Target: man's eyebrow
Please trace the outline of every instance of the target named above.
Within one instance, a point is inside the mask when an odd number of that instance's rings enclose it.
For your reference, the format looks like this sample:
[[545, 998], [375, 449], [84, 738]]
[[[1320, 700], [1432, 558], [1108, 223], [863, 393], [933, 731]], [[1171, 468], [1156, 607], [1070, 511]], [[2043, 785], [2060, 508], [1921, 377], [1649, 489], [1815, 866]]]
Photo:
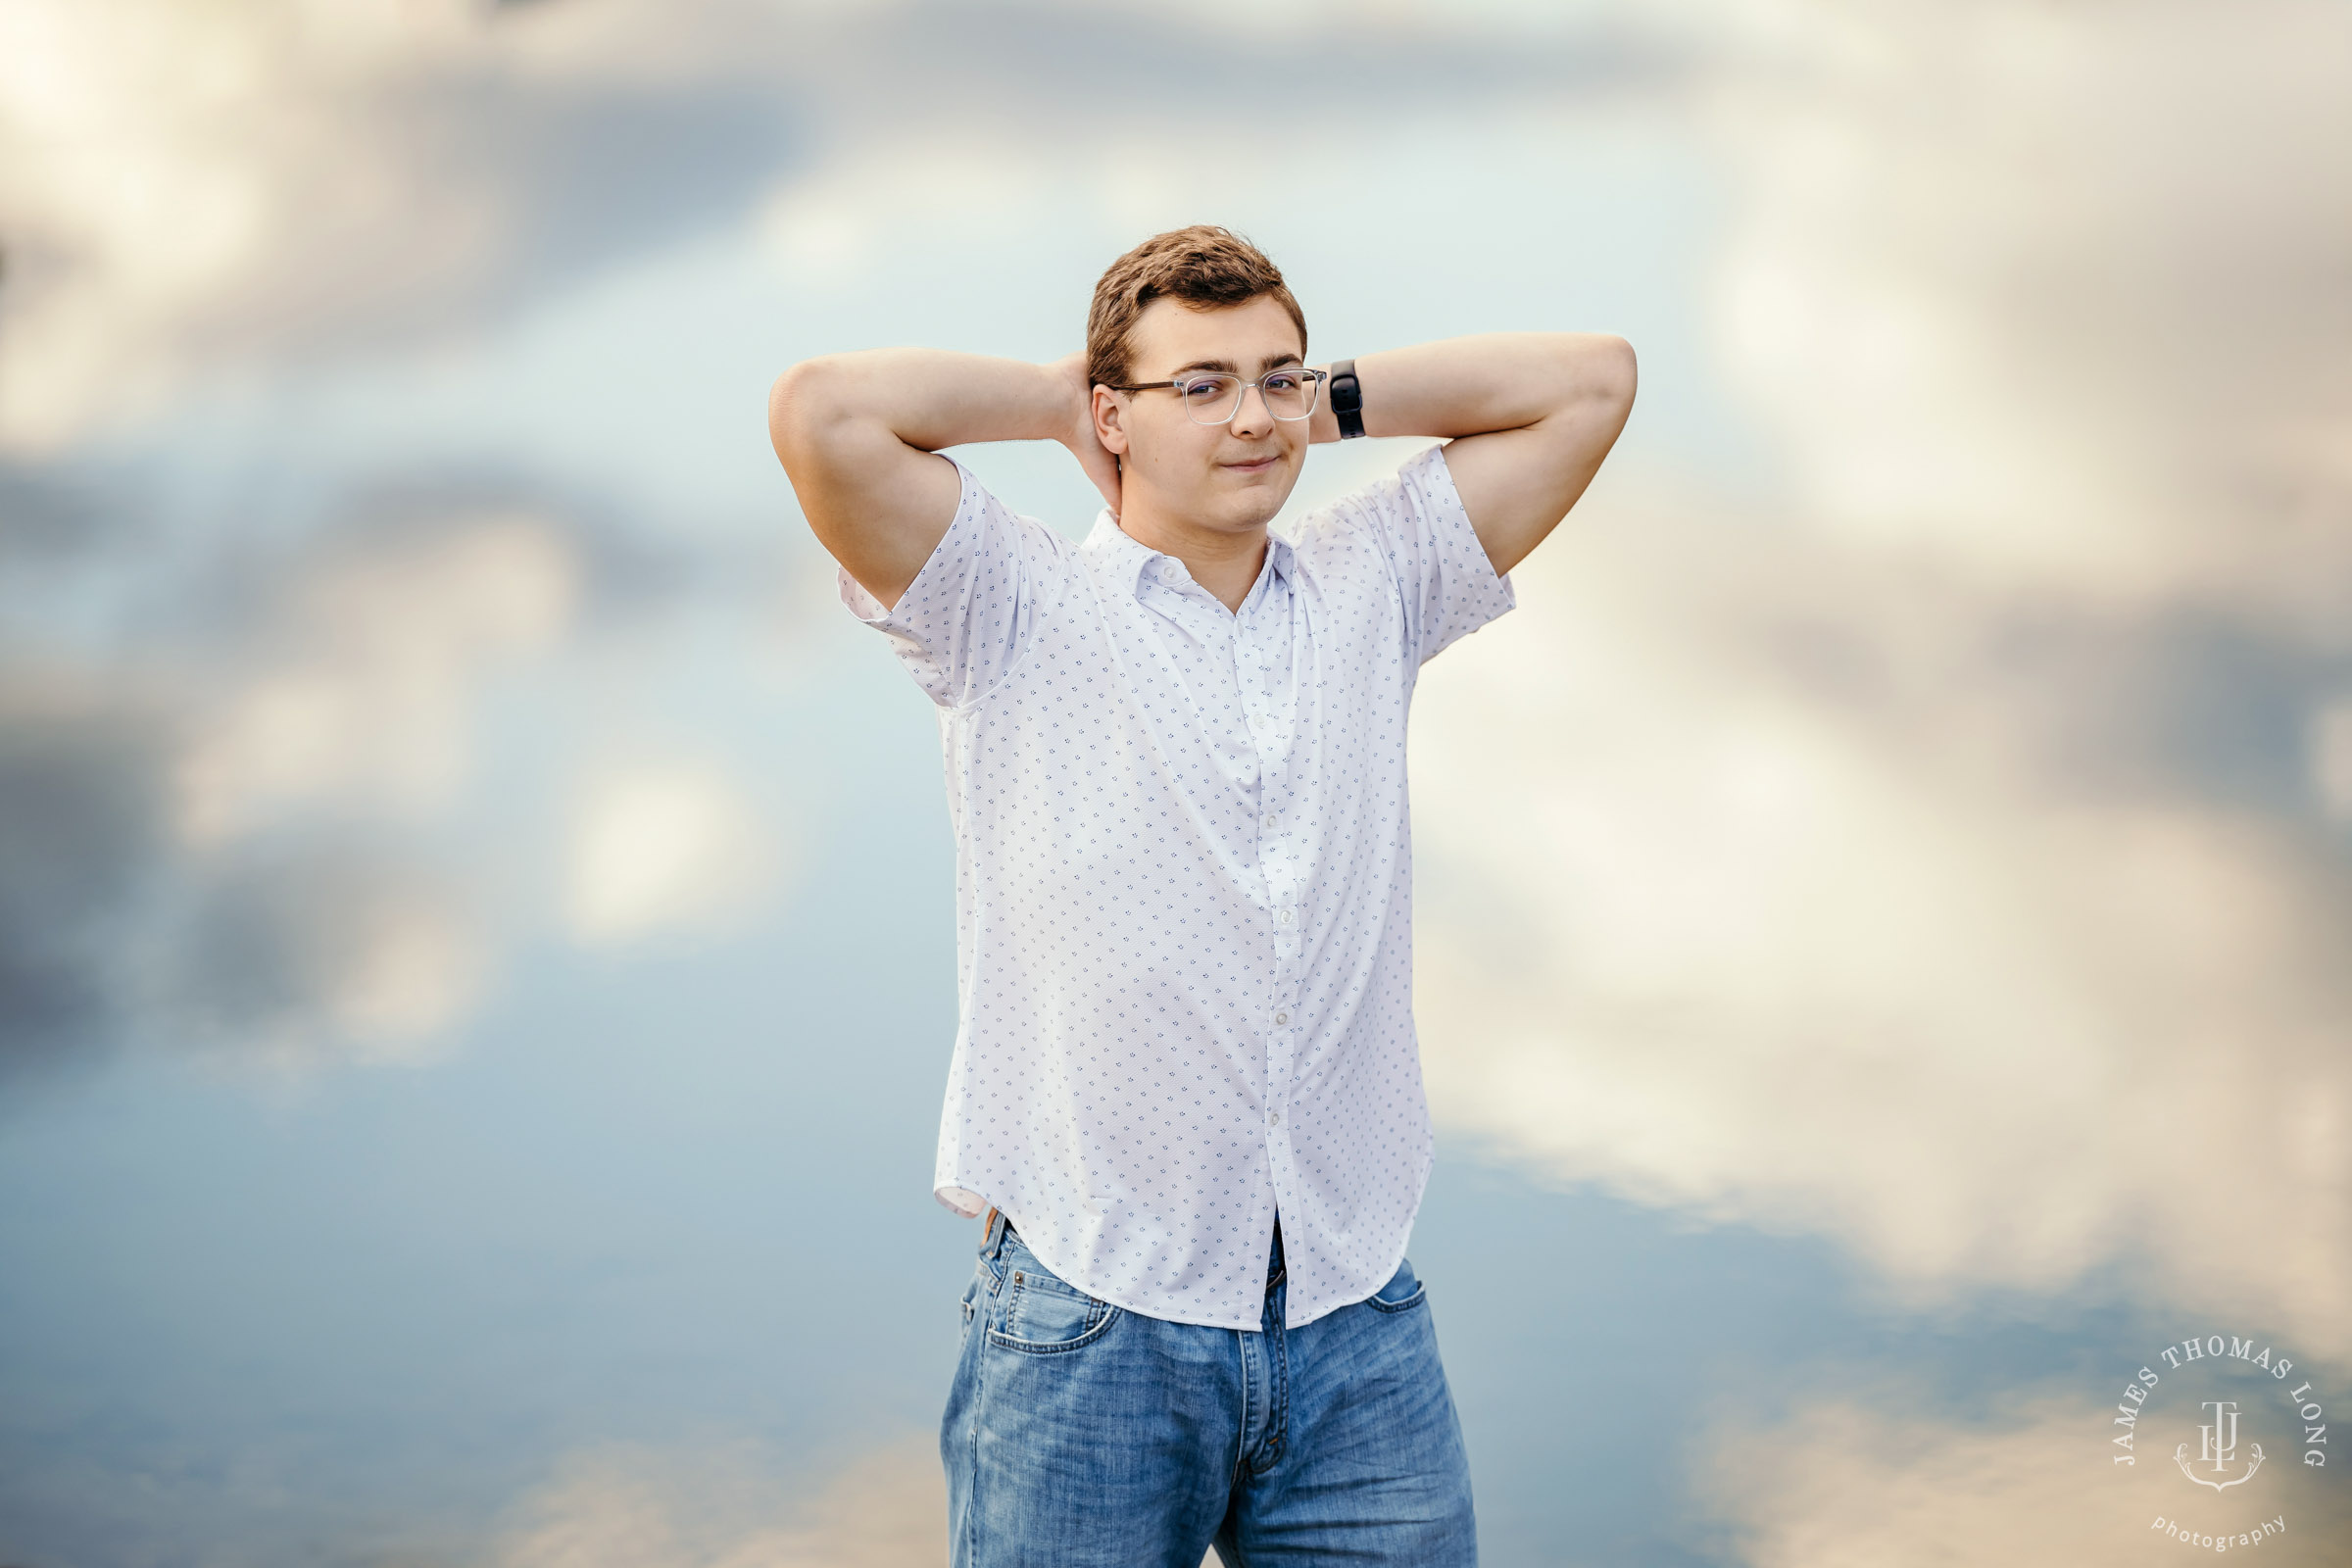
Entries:
[[[1220, 359], [1197, 360], [1180, 367], [1170, 373], [1170, 379], [1194, 371], [1239, 373], [1234, 362]], [[1298, 352], [1287, 352], [1267, 357], [1261, 362], [1261, 372], [1292, 363], [1303, 363]]]

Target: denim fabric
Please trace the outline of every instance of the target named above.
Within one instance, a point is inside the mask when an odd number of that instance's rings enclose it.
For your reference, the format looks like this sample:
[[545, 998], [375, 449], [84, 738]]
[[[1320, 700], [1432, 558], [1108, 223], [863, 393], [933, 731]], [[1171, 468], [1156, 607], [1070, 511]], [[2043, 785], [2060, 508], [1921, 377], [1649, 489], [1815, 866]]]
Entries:
[[1466, 1453], [1441, 1363], [1427, 1295], [1407, 1261], [1374, 1297], [1285, 1331], [1281, 1236], [1277, 1229], [1260, 1329], [1247, 1332], [1155, 1319], [1098, 1300], [1045, 1270], [1002, 1215], [991, 1218], [961, 1308], [964, 1344], [942, 1426], [954, 1568], [1199, 1568], [1212, 1542], [1227, 1568], [1336, 1562], [1448, 1568], [1477, 1560]]

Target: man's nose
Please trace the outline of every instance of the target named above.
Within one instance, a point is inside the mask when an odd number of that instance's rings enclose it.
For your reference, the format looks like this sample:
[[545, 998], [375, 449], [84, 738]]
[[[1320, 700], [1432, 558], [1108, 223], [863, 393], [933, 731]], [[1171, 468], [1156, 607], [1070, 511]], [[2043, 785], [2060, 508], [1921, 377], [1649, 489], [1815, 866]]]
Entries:
[[[1234, 416], [1230, 423], [1237, 432], [1243, 429], [1253, 429], [1270, 426], [1273, 420], [1270, 409], [1264, 401], [1262, 389], [1254, 384], [1244, 388]], [[1257, 400], [1254, 417], [1251, 410], [1251, 401]]]

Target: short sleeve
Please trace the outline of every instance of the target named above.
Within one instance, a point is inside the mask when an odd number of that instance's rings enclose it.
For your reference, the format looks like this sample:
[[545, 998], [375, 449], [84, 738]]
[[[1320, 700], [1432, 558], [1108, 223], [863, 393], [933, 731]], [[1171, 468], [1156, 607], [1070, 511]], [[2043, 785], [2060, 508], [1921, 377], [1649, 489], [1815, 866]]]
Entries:
[[1411, 457], [1396, 473], [1347, 497], [1334, 510], [1359, 512], [1380, 535], [1402, 594], [1408, 643], [1420, 663], [1514, 608], [1516, 594], [1507, 574], [1497, 575], [1465, 512], [1440, 446]]
[[958, 462], [961, 489], [954, 520], [899, 602], [887, 610], [844, 568], [836, 568], [841, 601], [859, 620], [890, 637], [895, 653], [935, 704], [953, 709], [974, 703], [1010, 670], [1025, 644], [1032, 620], [1036, 589], [1054, 559], [1054, 536], [1039, 522], [1014, 515]]

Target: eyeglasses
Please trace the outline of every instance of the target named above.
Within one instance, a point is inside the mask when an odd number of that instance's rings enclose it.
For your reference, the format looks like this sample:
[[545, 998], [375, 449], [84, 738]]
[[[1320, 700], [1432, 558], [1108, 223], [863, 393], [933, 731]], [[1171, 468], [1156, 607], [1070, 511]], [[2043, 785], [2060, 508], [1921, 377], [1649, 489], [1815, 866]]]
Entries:
[[1246, 381], [1230, 373], [1202, 372], [1184, 375], [1165, 382], [1110, 387], [1117, 391], [1174, 390], [1180, 393], [1189, 416], [1195, 423], [1206, 425], [1229, 424], [1237, 415], [1247, 388], [1257, 387], [1270, 415], [1284, 420], [1305, 419], [1312, 414], [1326, 371], [1297, 367], [1269, 370], [1256, 381]]

